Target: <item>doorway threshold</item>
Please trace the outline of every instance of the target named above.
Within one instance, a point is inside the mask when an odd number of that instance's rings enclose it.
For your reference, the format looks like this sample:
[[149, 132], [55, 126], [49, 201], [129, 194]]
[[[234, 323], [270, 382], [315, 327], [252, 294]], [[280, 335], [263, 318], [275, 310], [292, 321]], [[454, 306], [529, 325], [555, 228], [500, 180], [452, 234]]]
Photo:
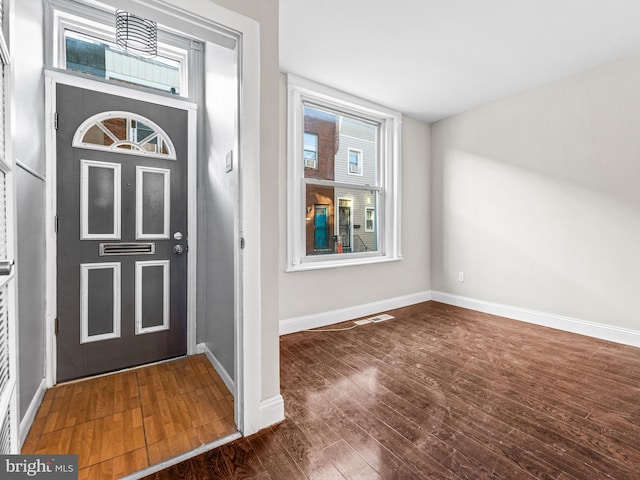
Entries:
[[177, 456], [157, 464], [131, 474], [121, 478], [121, 480], [137, 480], [161, 471], [172, 466], [224, 445], [242, 437], [240, 432], [236, 431], [236, 432], [224, 437], [200, 446], [190, 451]]
[[240, 436], [234, 422], [234, 399], [205, 355], [200, 354], [93, 378], [59, 385], [48, 390], [22, 449], [22, 454], [78, 454], [79, 479], [112, 478], [139, 478], [179, 461], [220, 445]]

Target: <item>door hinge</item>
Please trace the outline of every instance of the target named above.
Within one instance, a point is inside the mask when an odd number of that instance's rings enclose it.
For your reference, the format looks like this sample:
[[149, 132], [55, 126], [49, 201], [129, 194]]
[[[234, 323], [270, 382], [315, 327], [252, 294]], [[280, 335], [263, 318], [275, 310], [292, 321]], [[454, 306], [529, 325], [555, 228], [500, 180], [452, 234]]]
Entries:
[[59, 118], [58, 112], [54, 112], [53, 121], [54, 129], [57, 130], [58, 130], [58, 126]]
[[58, 216], [56, 215], [55, 214], [54, 221], [54, 228], [56, 234], [58, 232], [59, 224]]
[[243, 249], [245, 248], [245, 241], [244, 237], [241, 237], [240, 242], [240, 248]]
[[56, 316], [55, 321], [54, 330], [55, 336], [58, 336], [59, 332], [59, 318], [57, 317]]

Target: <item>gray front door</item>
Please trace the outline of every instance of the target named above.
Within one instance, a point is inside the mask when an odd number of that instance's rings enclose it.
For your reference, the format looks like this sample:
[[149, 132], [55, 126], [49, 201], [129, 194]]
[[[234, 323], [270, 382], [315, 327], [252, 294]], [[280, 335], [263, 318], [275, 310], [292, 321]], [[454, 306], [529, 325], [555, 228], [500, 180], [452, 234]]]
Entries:
[[57, 213], [58, 219], [57, 252], [57, 379], [63, 381], [157, 361], [186, 354], [187, 346], [186, 288], [187, 280], [187, 111], [63, 85], [57, 86]]

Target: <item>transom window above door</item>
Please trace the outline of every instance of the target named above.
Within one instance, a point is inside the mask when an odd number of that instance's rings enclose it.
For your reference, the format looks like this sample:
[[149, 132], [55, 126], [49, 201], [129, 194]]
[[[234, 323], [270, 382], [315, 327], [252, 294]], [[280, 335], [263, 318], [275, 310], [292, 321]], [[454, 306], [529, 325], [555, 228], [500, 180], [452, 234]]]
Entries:
[[64, 29], [64, 66], [66, 70], [74, 71], [113, 81], [146, 87], [181, 96], [181, 71], [183, 66], [180, 58], [170, 58], [166, 56], [159, 55], [154, 58], [144, 58], [124, 51], [111, 42], [97, 37], [83, 34], [70, 29]]
[[151, 58], [138, 55], [124, 50], [116, 44], [115, 19], [116, 8], [96, 2], [84, 2], [73, 0], [46, 0], [45, 5], [45, 16], [50, 19], [48, 25], [53, 42], [45, 42], [45, 64], [50, 67], [108, 82], [194, 99], [197, 95], [199, 78], [196, 71], [200, 68], [204, 46], [203, 42], [171, 30], [161, 24], [157, 24], [157, 54]]
[[100, 113], [89, 118], [78, 127], [73, 139], [73, 147], [86, 148], [96, 150], [105, 150], [138, 155], [143, 155], [174, 160], [176, 159], [175, 149], [169, 137], [158, 125], [146, 118], [129, 112], [111, 111]]

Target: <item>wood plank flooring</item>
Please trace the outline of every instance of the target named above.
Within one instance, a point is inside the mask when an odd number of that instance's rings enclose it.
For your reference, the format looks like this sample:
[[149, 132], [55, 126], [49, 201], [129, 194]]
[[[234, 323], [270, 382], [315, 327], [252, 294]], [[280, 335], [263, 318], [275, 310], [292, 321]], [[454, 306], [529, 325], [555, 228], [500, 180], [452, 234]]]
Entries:
[[147, 477], [151, 479], [256, 479], [260, 480], [319, 479], [486, 479], [623, 480], [640, 478], [640, 349], [634, 348], [436, 303], [430, 302], [390, 312], [396, 319], [339, 332], [302, 332], [281, 337], [281, 385], [286, 407], [286, 421]]
[[57, 386], [47, 391], [22, 450], [22, 454], [65, 453], [79, 454], [79, 479], [115, 479], [158, 463], [235, 432], [233, 398], [205, 355], [196, 355], [172, 361]]

